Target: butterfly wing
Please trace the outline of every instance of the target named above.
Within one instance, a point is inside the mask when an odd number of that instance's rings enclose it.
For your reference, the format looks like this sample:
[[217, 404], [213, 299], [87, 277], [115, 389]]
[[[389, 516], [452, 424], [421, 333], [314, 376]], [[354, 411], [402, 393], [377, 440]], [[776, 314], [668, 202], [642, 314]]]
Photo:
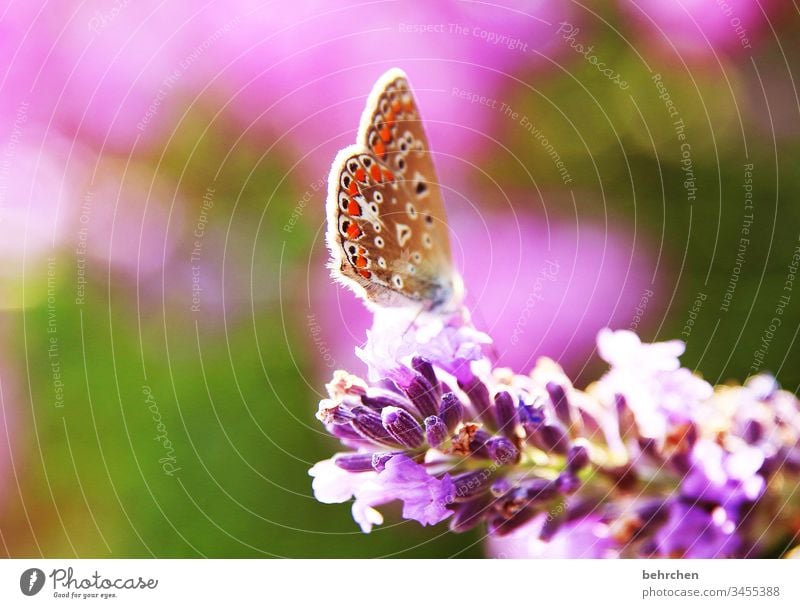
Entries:
[[443, 199], [417, 106], [404, 73], [394, 68], [379, 79], [370, 95], [362, 120], [357, 144], [346, 148], [337, 155], [330, 173], [327, 206], [328, 217], [327, 240], [332, 257], [330, 265], [333, 276], [370, 302], [380, 306], [407, 306], [415, 303], [437, 309], [458, 296], [460, 282], [453, 268]]

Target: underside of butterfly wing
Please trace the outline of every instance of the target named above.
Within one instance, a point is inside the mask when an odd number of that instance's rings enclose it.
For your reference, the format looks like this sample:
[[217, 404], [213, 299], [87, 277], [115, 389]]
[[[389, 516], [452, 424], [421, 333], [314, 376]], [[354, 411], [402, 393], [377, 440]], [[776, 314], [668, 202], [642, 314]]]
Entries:
[[330, 173], [327, 205], [328, 217], [327, 242], [332, 255], [331, 270], [334, 277], [353, 289], [370, 303], [382, 306], [405, 306], [416, 303], [430, 309], [443, 305], [457, 296], [459, 281], [452, 268], [448, 231], [441, 193], [417, 108], [404, 73], [396, 69], [386, 73], [374, 87], [362, 119], [358, 143], [343, 150], [336, 157]]

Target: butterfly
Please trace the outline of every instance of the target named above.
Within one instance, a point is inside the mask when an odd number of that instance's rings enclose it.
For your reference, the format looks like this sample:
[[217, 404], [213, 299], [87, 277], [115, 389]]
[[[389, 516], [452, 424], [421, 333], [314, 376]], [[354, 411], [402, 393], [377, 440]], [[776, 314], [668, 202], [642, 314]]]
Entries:
[[344, 148], [336, 156], [330, 172], [326, 205], [327, 217], [326, 241], [331, 255], [329, 266], [333, 278], [353, 290], [371, 308], [421, 306], [421, 310], [432, 311], [447, 310], [457, 305], [463, 292], [461, 279], [453, 265], [443, 199], [417, 104], [405, 73], [394, 67], [381, 76], [373, 87], [362, 115], [356, 144]]

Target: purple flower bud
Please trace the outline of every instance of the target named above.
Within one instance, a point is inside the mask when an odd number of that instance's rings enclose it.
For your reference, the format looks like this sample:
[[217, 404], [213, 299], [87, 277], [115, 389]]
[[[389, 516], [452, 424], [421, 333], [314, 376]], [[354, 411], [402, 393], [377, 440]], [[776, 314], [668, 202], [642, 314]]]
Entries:
[[429, 416], [424, 421], [426, 438], [430, 446], [436, 448], [443, 444], [448, 439], [448, 430], [444, 422], [437, 416]]
[[420, 374], [415, 374], [406, 387], [405, 391], [410, 400], [412, 401], [420, 415], [424, 418], [438, 413], [439, 400], [437, 394], [437, 390]]
[[692, 468], [693, 462], [690, 454], [686, 453], [676, 453], [667, 459], [666, 464], [668, 469], [682, 477], [688, 474]]
[[462, 502], [467, 499], [473, 498], [479, 494], [483, 493], [488, 489], [491, 478], [491, 472], [486, 469], [481, 469], [468, 472], [453, 477], [452, 480], [456, 489], [454, 500], [457, 502]]
[[397, 443], [384, 427], [380, 416], [363, 406], [353, 408], [354, 417], [350, 424], [355, 431], [360, 435], [365, 438], [382, 444], [396, 447]]
[[582, 445], [572, 445], [569, 449], [567, 456], [567, 469], [573, 473], [577, 473], [587, 466], [589, 463], [589, 454], [587, 448]]
[[467, 395], [477, 418], [490, 425], [494, 424], [492, 413], [492, 405], [488, 389], [477, 376], [471, 375], [472, 376], [464, 381], [459, 380], [458, 385]]
[[638, 476], [634, 467], [634, 463], [614, 467], [605, 467], [600, 470], [606, 476], [611, 479], [615, 486], [615, 490], [626, 491], [630, 491], [634, 490], [638, 482]]
[[493, 482], [490, 487], [490, 491], [492, 495], [496, 497], [500, 497], [505, 495], [510, 492], [513, 486], [506, 478], [500, 478]]
[[415, 418], [404, 409], [393, 407], [386, 407], [381, 413], [381, 418], [383, 426], [396, 441], [401, 445], [411, 448], [419, 447], [424, 441], [424, 435], [421, 427]]
[[469, 444], [469, 449], [473, 455], [479, 458], [492, 459], [488, 449], [487, 444], [491, 437], [491, 435], [486, 431], [482, 429], [479, 429], [475, 431]]
[[514, 438], [518, 419], [514, 400], [508, 392], [502, 391], [495, 396], [495, 416], [498, 431], [510, 438]]
[[566, 521], [566, 516], [562, 513], [555, 511], [550, 511], [541, 528], [539, 535], [540, 541], [549, 542]]
[[565, 389], [556, 382], [548, 382], [546, 388], [555, 412], [559, 420], [569, 429], [573, 423], [573, 415], [571, 405], [567, 397]]
[[327, 427], [329, 431], [346, 445], [351, 447], [355, 444], [360, 445], [371, 445], [371, 443], [360, 434], [353, 429], [349, 424], [345, 425], [330, 425]]
[[347, 453], [334, 456], [334, 462], [336, 465], [344, 470], [351, 472], [360, 472], [371, 471], [373, 470], [372, 463], [374, 455], [369, 453]]
[[639, 522], [638, 530], [634, 534], [631, 540], [638, 540], [644, 537], [648, 536], [666, 522], [669, 516], [669, 507], [667, 502], [661, 501], [656, 501], [641, 506], [635, 510], [636, 516]]
[[515, 500], [522, 501], [527, 504], [546, 502], [550, 500], [558, 495], [558, 490], [555, 482], [547, 479], [534, 479], [526, 482], [519, 488], [515, 494]]
[[556, 486], [559, 492], [566, 495], [574, 493], [581, 485], [580, 479], [573, 473], [568, 471], [563, 471], [556, 480]]
[[471, 529], [481, 523], [487, 514], [491, 512], [491, 499], [484, 495], [469, 501], [450, 506], [454, 513], [449, 525], [451, 530], [455, 532], [463, 532]]
[[327, 407], [318, 414], [318, 417], [327, 425], [338, 425], [347, 424], [353, 417], [351, 410], [347, 407], [340, 404], [334, 405], [336, 406]]
[[501, 465], [511, 464], [515, 462], [519, 459], [519, 451], [513, 443], [508, 439], [504, 437], [495, 437], [486, 442], [486, 447], [490, 457], [496, 464]]
[[434, 393], [437, 400], [441, 397], [441, 387], [432, 365], [428, 360], [421, 357], [414, 357], [412, 360], [412, 366], [415, 371], [424, 377], [434, 390]]
[[509, 517], [497, 516], [490, 520], [487, 527], [489, 534], [500, 537], [507, 535], [528, 522], [537, 514], [537, 510], [530, 508], [523, 508]]
[[529, 437], [529, 441], [544, 452], [566, 455], [568, 451], [570, 444], [568, 437], [561, 427], [554, 425], [544, 424], [535, 430]]
[[658, 442], [654, 438], [639, 437], [638, 440], [639, 448], [642, 455], [654, 460], [655, 461], [660, 461], [661, 457], [658, 446]]
[[379, 412], [386, 407], [398, 407], [403, 409], [410, 410], [413, 406], [410, 402], [401, 395], [387, 390], [382, 390], [378, 391], [374, 391], [361, 397], [362, 404], [370, 408]]
[[597, 497], [583, 499], [571, 499], [568, 510], [564, 514], [565, 522], [574, 522], [592, 516], [603, 516], [603, 507], [598, 504]]
[[519, 417], [522, 425], [527, 434], [531, 434], [543, 424], [545, 420], [545, 416], [543, 408], [521, 403], [519, 410]]
[[758, 443], [764, 436], [764, 428], [762, 424], [756, 420], [750, 419], [746, 421], [742, 434], [743, 439], [750, 444]]
[[439, 416], [445, 424], [449, 432], [452, 432], [462, 420], [464, 413], [464, 408], [459, 398], [453, 392], [449, 392], [443, 395], [439, 412]]

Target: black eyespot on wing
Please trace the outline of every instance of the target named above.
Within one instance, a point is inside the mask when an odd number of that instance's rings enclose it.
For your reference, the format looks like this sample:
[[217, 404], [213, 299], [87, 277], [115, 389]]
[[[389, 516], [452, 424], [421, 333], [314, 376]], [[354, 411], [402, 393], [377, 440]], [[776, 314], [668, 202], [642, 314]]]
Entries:
[[424, 194], [428, 189], [428, 188], [427, 184], [423, 181], [419, 180], [416, 184], [415, 189], [417, 194], [420, 195]]

